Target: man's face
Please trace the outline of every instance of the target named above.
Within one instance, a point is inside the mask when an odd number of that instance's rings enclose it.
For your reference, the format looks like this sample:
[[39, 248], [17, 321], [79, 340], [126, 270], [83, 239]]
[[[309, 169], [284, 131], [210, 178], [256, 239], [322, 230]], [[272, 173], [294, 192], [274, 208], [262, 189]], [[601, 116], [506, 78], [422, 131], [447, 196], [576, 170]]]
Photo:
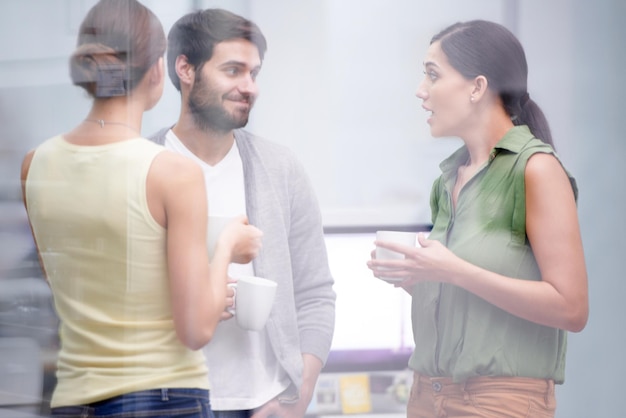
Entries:
[[252, 43], [243, 39], [235, 39], [222, 42], [215, 45], [212, 57], [195, 73], [194, 83], [191, 88], [188, 100], [188, 105], [197, 126], [203, 129], [208, 129], [226, 132], [245, 126], [248, 122], [249, 114], [258, 94], [256, 79], [261, 67], [261, 61], [257, 47]]

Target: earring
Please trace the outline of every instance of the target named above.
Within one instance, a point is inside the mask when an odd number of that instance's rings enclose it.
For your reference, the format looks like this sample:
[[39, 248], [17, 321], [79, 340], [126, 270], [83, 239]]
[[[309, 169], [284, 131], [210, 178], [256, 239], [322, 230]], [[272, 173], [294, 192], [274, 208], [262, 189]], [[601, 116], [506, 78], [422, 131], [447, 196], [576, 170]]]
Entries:
[[470, 101], [473, 102], [474, 102], [474, 96], [470, 96]]

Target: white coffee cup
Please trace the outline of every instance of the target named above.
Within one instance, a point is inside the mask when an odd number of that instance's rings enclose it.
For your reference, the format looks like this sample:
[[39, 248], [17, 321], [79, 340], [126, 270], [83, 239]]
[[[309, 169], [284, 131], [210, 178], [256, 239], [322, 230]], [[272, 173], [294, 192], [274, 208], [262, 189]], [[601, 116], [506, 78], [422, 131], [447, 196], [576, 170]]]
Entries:
[[[415, 247], [416, 245], [417, 234], [413, 232], [382, 230], [376, 232], [376, 241], [385, 241], [392, 242], [408, 246]], [[403, 259], [405, 258], [404, 254], [393, 251], [377, 246], [375, 253], [376, 259], [381, 260], [392, 260]], [[383, 280], [390, 282], [399, 282], [405, 279], [402, 278], [388, 277], [379, 277]]]
[[214, 255], [217, 243], [222, 232], [227, 224], [233, 220], [233, 217], [225, 216], [221, 216], [209, 215], [208, 220], [207, 243], [209, 257], [210, 261]]
[[240, 276], [235, 278], [237, 282], [227, 284], [235, 290], [234, 303], [234, 307], [228, 311], [235, 316], [237, 323], [240, 327], [247, 330], [258, 331], [263, 329], [272, 309], [276, 293], [277, 283], [268, 279], [255, 276]]

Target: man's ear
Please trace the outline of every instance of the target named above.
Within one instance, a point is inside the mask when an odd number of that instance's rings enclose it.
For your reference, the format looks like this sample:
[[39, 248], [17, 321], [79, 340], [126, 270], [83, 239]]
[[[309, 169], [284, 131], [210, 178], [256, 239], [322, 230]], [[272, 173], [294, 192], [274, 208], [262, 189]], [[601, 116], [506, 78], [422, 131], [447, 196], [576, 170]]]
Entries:
[[177, 55], [175, 63], [175, 70], [181, 84], [190, 85], [192, 84], [195, 77], [195, 67], [190, 63], [185, 55]]

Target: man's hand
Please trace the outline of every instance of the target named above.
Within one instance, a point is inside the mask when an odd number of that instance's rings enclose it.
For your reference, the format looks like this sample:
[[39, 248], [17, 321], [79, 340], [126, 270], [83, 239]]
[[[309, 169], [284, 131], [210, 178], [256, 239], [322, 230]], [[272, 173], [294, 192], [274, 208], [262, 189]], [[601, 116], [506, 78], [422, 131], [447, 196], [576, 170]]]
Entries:
[[296, 403], [281, 403], [276, 398], [256, 410], [255, 411], [251, 418], [303, 418], [307, 410], [310, 399], [306, 400], [301, 397]]
[[321, 360], [310, 354], [302, 354], [304, 366], [303, 371], [303, 383], [300, 392], [300, 396], [296, 403], [281, 403], [275, 398], [255, 411], [251, 418], [303, 418], [313, 396], [317, 379], [323, 366]]

